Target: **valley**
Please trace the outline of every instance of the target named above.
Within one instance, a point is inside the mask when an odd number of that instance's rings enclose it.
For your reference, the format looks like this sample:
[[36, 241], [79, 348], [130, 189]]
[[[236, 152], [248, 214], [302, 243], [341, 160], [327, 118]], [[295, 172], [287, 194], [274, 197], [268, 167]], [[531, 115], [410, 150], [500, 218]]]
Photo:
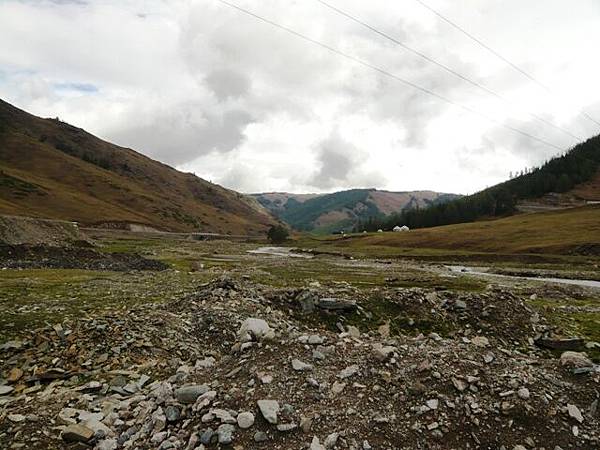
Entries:
[[[0, 446], [10, 448], [22, 444], [30, 448], [49, 448], [77, 442], [103, 449], [224, 447], [255, 448], [338, 447], [347, 448], [489, 448], [556, 445], [561, 448], [594, 449], [599, 445], [597, 384], [600, 380], [600, 289], [527, 279], [484, 277], [451, 268], [467, 261], [473, 267], [509, 275], [535, 272], [567, 278], [597, 278], [599, 256], [516, 252], [508, 256], [473, 246], [459, 252], [460, 246], [389, 252], [389, 240], [401, 239], [391, 232], [354, 240], [298, 237], [288, 242], [289, 250], [313, 257], [293, 259], [284, 250], [255, 252], [267, 243], [221, 240], [198, 241], [184, 236], [89, 229], [87, 237], [99, 254], [135, 256], [165, 265], [159, 270], [101, 270], [46, 268], [3, 270], [0, 279], [0, 372], [6, 379], [1, 396]], [[430, 234], [447, 232], [443, 229], [423, 230]]]

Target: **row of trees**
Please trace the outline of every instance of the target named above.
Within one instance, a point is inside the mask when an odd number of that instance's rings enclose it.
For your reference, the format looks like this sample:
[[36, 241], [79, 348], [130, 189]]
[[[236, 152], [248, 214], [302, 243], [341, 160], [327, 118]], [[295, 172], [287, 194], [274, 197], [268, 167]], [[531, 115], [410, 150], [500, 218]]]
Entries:
[[484, 217], [493, 217], [509, 215], [515, 212], [517, 202], [521, 200], [540, 197], [551, 192], [565, 193], [575, 186], [591, 179], [600, 168], [600, 135], [578, 145], [568, 152], [552, 159], [540, 166], [507, 181], [472, 195], [441, 204], [433, 205], [426, 208], [405, 210], [400, 213], [381, 217], [371, 217], [356, 224], [355, 231], [385, 229], [390, 229], [399, 224], [415, 228], [429, 227], [474, 221]]

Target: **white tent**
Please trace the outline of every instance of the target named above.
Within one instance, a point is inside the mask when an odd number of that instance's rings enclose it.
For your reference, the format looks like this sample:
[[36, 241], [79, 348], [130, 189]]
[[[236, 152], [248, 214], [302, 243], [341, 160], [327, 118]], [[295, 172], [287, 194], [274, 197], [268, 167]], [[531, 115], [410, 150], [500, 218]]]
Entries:
[[393, 232], [398, 232], [402, 231], [402, 228], [400, 226], [396, 226], [393, 228]]
[[394, 232], [404, 232], [409, 231], [409, 227], [405, 226], [399, 227], [401, 226], [395, 226], [393, 229]]

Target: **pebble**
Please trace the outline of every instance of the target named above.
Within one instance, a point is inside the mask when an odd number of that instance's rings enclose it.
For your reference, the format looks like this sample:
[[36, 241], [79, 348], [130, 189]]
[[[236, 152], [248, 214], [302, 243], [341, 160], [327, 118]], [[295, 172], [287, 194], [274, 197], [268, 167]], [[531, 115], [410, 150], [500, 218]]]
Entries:
[[254, 414], [250, 412], [243, 412], [239, 414], [238, 413], [237, 420], [238, 426], [243, 429], [245, 429], [249, 428], [254, 424], [255, 420]]
[[568, 404], [567, 406], [567, 410], [570, 417], [576, 419], [579, 423], [583, 423], [584, 419], [581, 413], [581, 412], [577, 406], [573, 404]]

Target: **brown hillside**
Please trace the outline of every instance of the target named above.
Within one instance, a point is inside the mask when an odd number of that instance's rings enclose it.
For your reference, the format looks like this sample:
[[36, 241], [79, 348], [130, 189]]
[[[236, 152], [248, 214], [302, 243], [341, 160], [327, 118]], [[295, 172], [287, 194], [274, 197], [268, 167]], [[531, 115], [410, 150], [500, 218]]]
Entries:
[[255, 200], [203, 180], [191, 174], [183, 173], [131, 150], [108, 143], [78, 128], [54, 119], [41, 119], [18, 109], [0, 100], [0, 213], [73, 220], [87, 224], [134, 223], [148, 225], [162, 230], [183, 231], [199, 231], [238, 234], [261, 234], [274, 220]]

